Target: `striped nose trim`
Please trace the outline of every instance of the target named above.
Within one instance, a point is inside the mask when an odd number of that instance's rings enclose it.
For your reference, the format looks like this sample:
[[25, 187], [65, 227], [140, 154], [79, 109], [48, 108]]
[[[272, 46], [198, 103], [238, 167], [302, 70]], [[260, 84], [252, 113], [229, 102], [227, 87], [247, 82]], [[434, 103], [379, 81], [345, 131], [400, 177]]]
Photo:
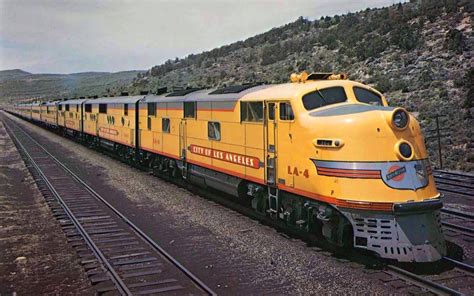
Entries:
[[365, 162], [331, 161], [313, 160], [318, 174], [322, 176], [343, 178], [366, 179], [380, 179], [389, 187], [395, 189], [406, 189], [415, 190], [426, 187], [429, 183], [429, 176], [433, 173], [428, 159], [415, 160], [411, 161]]
[[337, 169], [325, 167], [319, 167], [318, 165], [317, 170], [318, 175], [329, 176], [349, 178], [375, 179], [380, 179], [381, 175], [380, 170], [372, 170], [350, 169]]

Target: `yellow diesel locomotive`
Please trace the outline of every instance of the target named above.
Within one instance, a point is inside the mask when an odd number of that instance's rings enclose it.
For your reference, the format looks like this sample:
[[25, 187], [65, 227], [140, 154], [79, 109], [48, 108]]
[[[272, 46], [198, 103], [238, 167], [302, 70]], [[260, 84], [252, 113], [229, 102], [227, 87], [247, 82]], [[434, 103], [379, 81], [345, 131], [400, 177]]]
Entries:
[[[254, 210], [285, 222], [299, 230], [315, 234], [338, 246], [352, 246], [372, 251], [381, 257], [406, 262], [427, 262], [439, 260], [446, 254], [446, 246], [440, 223], [439, 210], [443, 206], [436, 188], [418, 121], [402, 108], [389, 107], [383, 95], [369, 86], [349, 80], [343, 74], [321, 73], [291, 75], [291, 83], [276, 85], [244, 85], [213, 89], [188, 89], [157, 95], [129, 96], [77, 101], [62, 101], [58, 110], [73, 109], [78, 115], [66, 115], [66, 121], [72, 121], [65, 129], [75, 129], [86, 141], [107, 147], [128, 160], [139, 162], [152, 168], [156, 173], [183, 179], [194, 184], [219, 190], [247, 202]], [[23, 105], [14, 111], [22, 115], [27, 114]]]

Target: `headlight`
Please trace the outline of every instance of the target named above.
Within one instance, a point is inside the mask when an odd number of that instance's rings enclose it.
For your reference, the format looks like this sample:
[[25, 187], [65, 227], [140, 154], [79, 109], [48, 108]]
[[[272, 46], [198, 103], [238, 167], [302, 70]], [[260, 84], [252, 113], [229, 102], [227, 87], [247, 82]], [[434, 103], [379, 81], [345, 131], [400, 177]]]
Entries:
[[409, 144], [405, 143], [401, 143], [399, 147], [400, 154], [404, 157], [408, 159], [409, 158], [412, 156], [412, 150]]
[[395, 109], [392, 115], [392, 123], [395, 128], [400, 129], [405, 129], [407, 126], [409, 122], [409, 117], [408, 112], [401, 108], [396, 108], [398, 109]]
[[399, 158], [400, 159], [406, 161], [410, 160], [412, 159], [414, 155], [413, 148], [409, 143], [403, 140], [400, 140], [395, 146], [395, 151]]

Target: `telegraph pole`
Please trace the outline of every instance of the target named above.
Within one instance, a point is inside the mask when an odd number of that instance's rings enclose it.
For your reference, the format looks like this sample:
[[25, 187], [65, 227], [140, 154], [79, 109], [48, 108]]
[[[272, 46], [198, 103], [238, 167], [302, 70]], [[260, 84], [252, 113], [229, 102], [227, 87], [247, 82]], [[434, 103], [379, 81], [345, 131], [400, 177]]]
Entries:
[[441, 138], [439, 123], [439, 116], [437, 113], [436, 118], [436, 127], [437, 133], [438, 151], [439, 161], [440, 169], [442, 169], [443, 168], [442, 157]]

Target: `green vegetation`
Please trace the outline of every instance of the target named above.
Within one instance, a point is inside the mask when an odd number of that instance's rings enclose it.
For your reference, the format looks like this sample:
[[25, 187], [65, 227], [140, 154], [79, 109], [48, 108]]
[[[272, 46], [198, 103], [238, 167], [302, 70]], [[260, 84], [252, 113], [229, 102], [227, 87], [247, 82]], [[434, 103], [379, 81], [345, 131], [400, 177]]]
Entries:
[[[470, 67], [466, 72], [464, 76], [463, 83], [464, 81], [464, 86], [467, 90], [464, 100], [464, 108], [469, 109], [474, 108], [474, 68]], [[471, 119], [474, 117], [474, 113], [468, 113]]]
[[465, 41], [463, 35], [459, 30], [455, 29], [451, 29], [446, 36], [445, 42], [445, 46], [446, 48], [455, 52], [458, 54], [462, 53], [465, 47]]
[[[302, 17], [293, 22], [253, 37], [198, 54], [192, 54], [182, 59], [167, 60], [164, 64], [155, 66], [145, 73], [140, 75], [133, 84], [143, 86], [140, 80], [147, 78], [147, 84], [154, 88], [160, 85], [177, 86], [177, 81], [164, 80], [178, 71], [195, 71], [192, 76], [181, 81], [190, 86], [214, 86], [208, 84], [222, 84], [226, 82], [215, 79], [223, 75], [214, 75], [214, 71], [221, 72], [222, 61], [239, 63], [237, 68], [247, 64], [260, 66], [264, 72], [265, 68], [282, 61], [289, 61], [295, 56], [307, 56], [313, 53], [315, 47], [323, 47], [329, 50], [334, 50], [348, 58], [349, 62], [340, 63], [345, 66], [358, 61], [364, 61], [371, 58], [378, 58], [386, 51], [393, 48], [408, 52], [418, 49], [424, 45], [422, 30], [426, 23], [434, 22], [443, 12], [453, 14], [459, 12], [460, 7], [469, 6], [466, 1], [452, 0], [419, 0], [380, 9], [369, 9], [355, 13], [349, 13], [345, 15], [327, 16], [315, 21], [310, 21]], [[465, 45], [462, 34], [456, 30], [451, 30], [446, 37], [446, 48], [461, 53]], [[272, 74], [264, 77], [264, 81], [282, 82], [286, 80], [285, 76]], [[225, 76], [228, 80], [241, 80], [248, 77], [230, 74]], [[324, 63], [314, 61], [325, 67]], [[294, 64], [291, 69], [297, 70]], [[306, 63], [313, 64], [308, 59]], [[275, 76], [282, 76], [282, 80]], [[329, 67], [332, 69], [340, 67]]]
[[[76, 76], [46, 75], [32, 76], [28, 73], [0, 73], [0, 91], [2, 95], [13, 94], [17, 97], [36, 96], [70, 97], [127, 91], [133, 95], [145, 90], [155, 91], [162, 87], [214, 87], [251, 82], [281, 83], [288, 82], [290, 73], [298, 71], [347, 72], [350, 79], [365, 82], [384, 92], [393, 105], [403, 106], [417, 115], [425, 132], [434, 128], [434, 114], [445, 114], [443, 126], [449, 129], [444, 149], [446, 164], [453, 169], [474, 170], [472, 159], [474, 138], [473, 69], [469, 67], [474, 44], [471, 23], [468, 18], [474, 9], [474, 2], [466, 0], [411, 0], [410, 2], [377, 9], [369, 9], [344, 15], [328, 16], [312, 21], [301, 17], [293, 22], [247, 39], [187, 57], [171, 59], [144, 72], [119, 74], [89, 73], [88, 78]], [[427, 145], [436, 164], [436, 146], [428, 139]], [[18, 75], [19, 79], [6, 81], [1, 76]]]
[[[413, 0], [408, 3], [394, 5], [386, 8], [372, 9], [330, 17], [326, 16], [314, 21], [300, 18], [293, 22], [247, 39], [199, 54], [194, 54], [182, 59], [175, 59], [154, 67], [134, 80], [127, 90], [136, 93], [143, 89], [154, 90], [160, 87], [212, 87], [249, 82], [263, 82], [278, 83], [287, 82], [290, 74], [297, 71], [335, 71], [348, 72], [350, 78], [368, 83], [385, 93], [393, 105], [402, 106], [416, 113], [425, 129], [434, 129], [432, 117], [437, 113], [446, 115], [443, 125], [449, 130], [444, 149], [447, 167], [474, 171], [472, 160], [472, 146], [465, 143], [474, 143], [474, 132], [471, 132], [474, 121], [472, 70], [465, 70], [463, 65], [469, 65], [471, 28], [460, 26], [468, 11], [473, 11], [474, 2], [463, 0]], [[436, 164], [436, 144], [428, 140], [427, 145]]]

